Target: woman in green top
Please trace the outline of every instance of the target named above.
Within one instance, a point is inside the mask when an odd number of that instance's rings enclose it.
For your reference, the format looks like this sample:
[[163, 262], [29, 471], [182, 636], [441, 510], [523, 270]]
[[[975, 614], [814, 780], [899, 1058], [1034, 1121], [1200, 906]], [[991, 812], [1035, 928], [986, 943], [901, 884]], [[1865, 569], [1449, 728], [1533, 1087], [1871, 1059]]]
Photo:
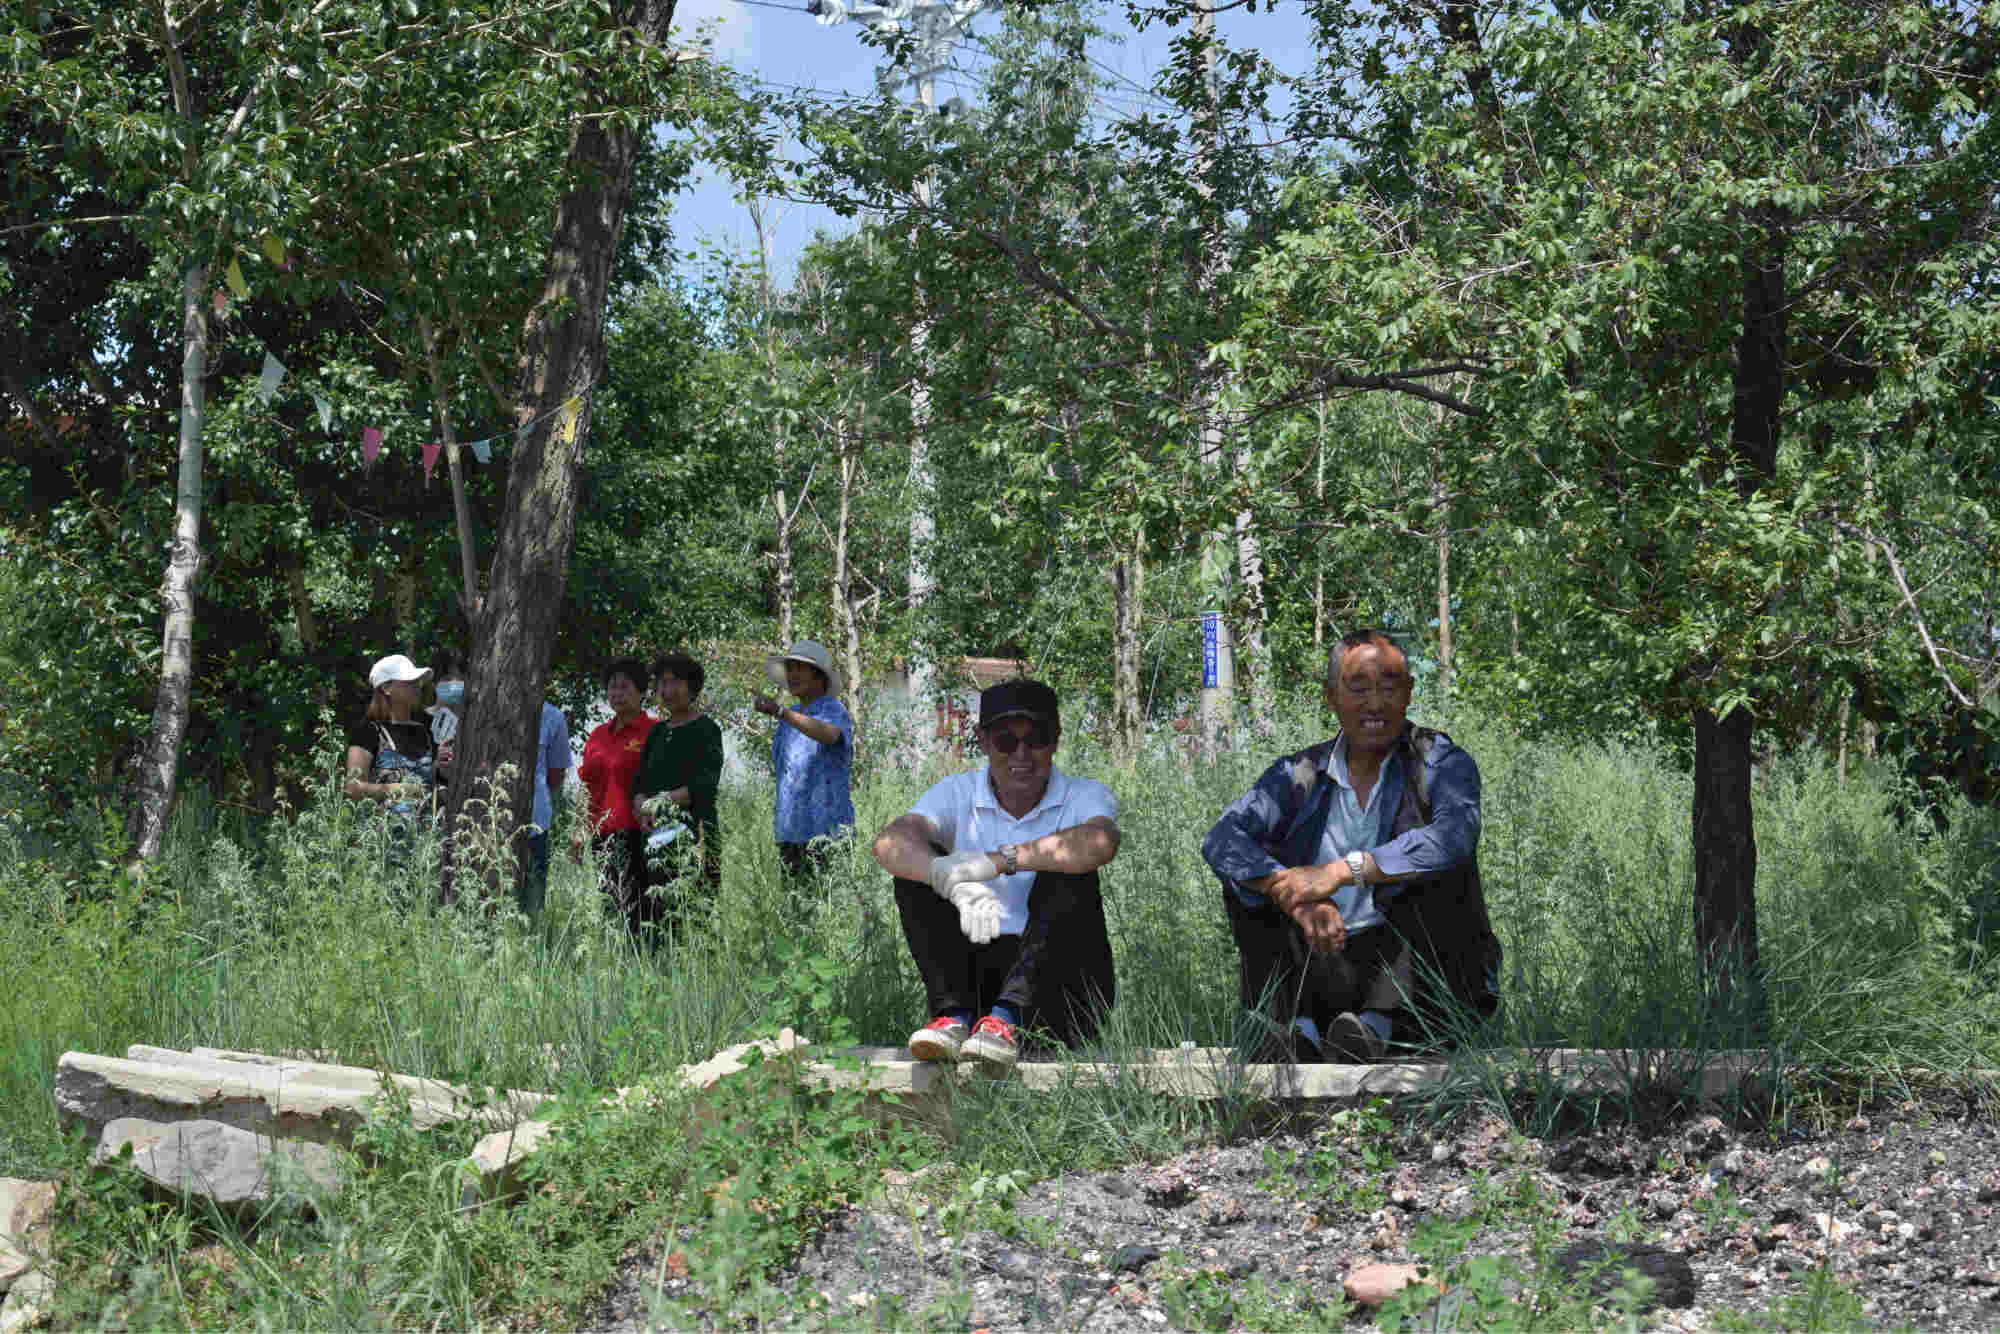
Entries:
[[722, 733], [714, 719], [701, 712], [696, 702], [706, 676], [702, 666], [689, 656], [677, 654], [664, 657], [652, 666], [663, 719], [648, 733], [631, 789], [634, 810], [641, 825], [656, 838], [677, 819], [687, 831], [651, 852], [643, 921], [635, 917], [634, 927], [652, 927], [669, 917], [672, 931], [682, 934], [694, 910], [700, 909], [719, 892], [721, 876], [717, 797], [724, 761]]

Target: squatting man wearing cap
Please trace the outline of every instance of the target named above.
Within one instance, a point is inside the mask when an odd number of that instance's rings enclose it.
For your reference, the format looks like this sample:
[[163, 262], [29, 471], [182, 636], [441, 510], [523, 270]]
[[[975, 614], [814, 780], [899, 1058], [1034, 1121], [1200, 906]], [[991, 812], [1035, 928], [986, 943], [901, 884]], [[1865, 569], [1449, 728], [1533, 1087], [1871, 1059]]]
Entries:
[[1279, 1059], [1359, 1063], [1382, 1057], [1390, 1042], [1429, 1045], [1449, 1038], [1452, 1027], [1491, 1013], [1497, 1004], [1500, 948], [1489, 923], [1476, 865], [1481, 799], [1479, 772], [1472, 758], [1442, 733], [1407, 723], [1412, 683], [1406, 656], [1392, 638], [1378, 630], [1356, 630], [1330, 651], [1323, 698], [1341, 725], [1336, 737], [1275, 761], [1248, 793], [1228, 807], [1203, 841], [1203, 856], [1221, 880], [1223, 902], [1239, 952], [1242, 1007], [1267, 1016]]
[[1090, 1037], [1115, 998], [1115, 979], [1098, 873], [1120, 847], [1116, 800], [1103, 784], [1061, 773], [1052, 763], [1060, 732], [1057, 696], [1043, 683], [1017, 679], [982, 692], [978, 735], [986, 766], [939, 781], [877, 835], [873, 856], [892, 876], [905, 935], [927, 991], [931, 1021], [908, 1039], [913, 1058], [928, 1061], [973, 1060], [1002, 1073], [1017, 1061], [1020, 1028], [1069, 1044]]

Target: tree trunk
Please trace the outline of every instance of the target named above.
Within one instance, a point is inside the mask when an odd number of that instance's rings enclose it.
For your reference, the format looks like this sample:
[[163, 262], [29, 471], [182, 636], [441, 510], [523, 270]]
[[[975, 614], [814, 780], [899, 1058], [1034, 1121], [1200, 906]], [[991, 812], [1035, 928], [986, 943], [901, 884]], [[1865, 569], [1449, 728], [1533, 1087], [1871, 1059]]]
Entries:
[[1748, 710], [1740, 707], [1722, 720], [1706, 709], [1695, 712], [1695, 784], [1693, 806], [1693, 839], [1695, 880], [1694, 929], [1700, 967], [1712, 1015], [1722, 1021], [1739, 1019], [1762, 1025], [1763, 1001], [1755, 902], [1756, 849], [1751, 805], [1753, 720]]
[[833, 571], [831, 583], [832, 619], [837, 634], [842, 673], [848, 685], [846, 702], [852, 719], [856, 751], [860, 746], [864, 725], [861, 681], [860, 636], [853, 596], [853, 572], [850, 559], [850, 542], [853, 500], [859, 483], [860, 465], [859, 433], [848, 430], [844, 417], [836, 417], [834, 424], [839, 475], [838, 504], [833, 546]]
[[1447, 694], [1451, 687], [1455, 663], [1449, 570], [1450, 550], [1450, 529], [1447, 515], [1441, 432], [1444, 409], [1440, 408], [1432, 448], [1432, 507], [1436, 530], [1436, 612], [1438, 624], [1438, 661], [1437, 686], [1440, 694]]
[[135, 866], [154, 860], [159, 853], [176, 788], [179, 752], [189, 721], [195, 623], [195, 587], [201, 563], [203, 385], [207, 361], [206, 265], [194, 264], [185, 269], [183, 284], [183, 367], [174, 535], [161, 591], [165, 608], [161, 668], [151, 733], [137, 773], [137, 798], [128, 818], [127, 831]]
[[1135, 763], [1144, 740], [1144, 714], [1141, 681], [1141, 655], [1144, 575], [1145, 565], [1141, 539], [1135, 531], [1130, 549], [1111, 564], [1110, 575], [1114, 599], [1114, 670], [1113, 725], [1114, 739], [1128, 763]]
[[[1760, 1028], [1767, 1019], [1757, 937], [1755, 891], [1756, 859], [1751, 798], [1754, 720], [1750, 708], [1740, 707], [1721, 720], [1706, 708], [1695, 711], [1694, 912], [1697, 950], [1712, 1015], [1725, 1022], [1747, 1022]], [[1763, 244], [1743, 260], [1742, 321], [1735, 371], [1731, 441], [1735, 454], [1748, 465], [1740, 473], [1739, 493], [1747, 502], [1775, 473], [1785, 381], [1786, 330], [1784, 240], [1775, 217], [1765, 219]]]
[[[1199, 571], [1203, 600], [1203, 675], [1199, 698], [1199, 751], [1211, 760], [1226, 746], [1234, 716], [1235, 646], [1229, 613], [1230, 559], [1226, 553], [1230, 535], [1225, 529], [1204, 533]], [[1206, 101], [1199, 114], [1196, 129], [1198, 144], [1193, 174], [1195, 189], [1209, 204], [1193, 262], [1192, 284], [1201, 300], [1208, 301], [1224, 271], [1224, 221], [1211, 179], [1220, 159], [1220, 111], [1215, 91], [1215, 21], [1213, 0], [1194, 0], [1190, 32], [1201, 67]], [[1211, 485], [1221, 484], [1228, 459], [1222, 424], [1215, 405], [1219, 395], [1214, 370], [1207, 370], [1197, 383], [1194, 417], [1198, 424], [1198, 460]]]
[[[798, 505], [789, 505], [787, 489], [781, 480], [773, 491], [773, 508], [776, 526], [773, 556], [776, 604], [775, 609], [778, 639], [781, 650], [788, 650], [794, 639], [793, 627], [796, 596], [796, 578], [791, 548], [791, 530], [798, 511], [804, 501], [803, 494]], [[786, 450], [786, 434], [779, 430], [774, 447], [774, 468], [782, 475]]]
[[[465, 711], [449, 795], [443, 891], [448, 900], [460, 892], [455, 880], [470, 878], [477, 891], [496, 898], [503, 888], [497, 866], [468, 860], [468, 878], [456, 874], [469, 849], [460, 843], [472, 821], [467, 802], [483, 798], [503, 762], [516, 770], [506, 794], [503, 828], [513, 833], [514, 875], [524, 874], [539, 725], [574, 541], [580, 459], [592, 412], [591, 391], [603, 372], [605, 308], [631, 191], [633, 167], [650, 129], [617, 116], [585, 120], [574, 133], [563, 171], [569, 186], [559, 202], [542, 295], [526, 322], [516, 363], [522, 431], [514, 449], [484, 606], [472, 617], [473, 639]], [[660, 44], [669, 35], [675, 0], [630, 0], [609, 17], [626, 41]]]
[[435, 415], [447, 460], [460, 551], [463, 611], [468, 620], [475, 615], [479, 604], [477, 562], [472, 534], [470, 509], [464, 486], [459, 450], [449, 412], [448, 391], [434, 329], [428, 317], [420, 313], [419, 322], [434, 399]]
[[[1274, 725], [1275, 691], [1267, 634], [1267, 616], [1261, 548], [1252, 513], [1247, 509], [1238, 512], [1235, 518], [1237, 549], [1237, 581], [1241, 593], [1242, 645], [1247, 661], [1250, 680], [1251, 723], [1259, 737], [1270, 737]], [[1240, 475], [1250, 467], [1250, 451], [1246, 444], [1237, 453], [1237, 468]]]
[[[1325, 651], [1327, 618], [1325, 557], [1326, 541], [1317, 541], [1313, 543], [1314, 577], [1312, 598], [1313, 614], [1313, 646], [1316, 658], [1323, 657]], [[1317, 441], [1315, 460], [1315, 514], [1324, 517], [1325, 511], [1326, 403], [1322, 400], [1316, 405]]]
[[[774, 432], [773, 455], [775, 541], [773, 555], [777, 633], [780, 649], [788, 649], [794, 638], [794, 619], [796, 599], [796, 576], [791, 543], [792, 528], [804, 504], [808, 484], [796, 505], [790, 505], [785, 481], [789, 439], [787, 428], [780, 424]], [[763, 198], [753, 193], [746, 200], [758, 241], [760, 264], [759, 284], [763, 310], [766, 369], [773, 389], [777, 387], [779, 374], [776, 331], [777, 308], [771, 279], [772, 253], [770, 230], [765, 218]]]

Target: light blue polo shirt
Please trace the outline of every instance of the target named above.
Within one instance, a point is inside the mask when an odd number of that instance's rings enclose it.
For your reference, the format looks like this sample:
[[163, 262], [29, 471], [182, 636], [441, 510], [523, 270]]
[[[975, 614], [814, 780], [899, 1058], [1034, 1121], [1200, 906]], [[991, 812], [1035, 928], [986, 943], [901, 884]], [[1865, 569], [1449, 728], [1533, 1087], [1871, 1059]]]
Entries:
[[[1370, 853], [1379, 841], [1384, 792], [1401, 790], [1400, 761], [1394, 750], [1385, 758], [1366, 805], [1361, 804], [1348, 772], [1348, 740], [1344, 734], [1336, 742], [1328, 769], [1336, 785], [1329, 802], [1327, 820], [1318, 855], [1319, 865], [1341, 860], [1352, 849]], [[1354, 881], [1338, 890], [1332, 900], [1350, 934], [1385, 921], [1372, 886]]]

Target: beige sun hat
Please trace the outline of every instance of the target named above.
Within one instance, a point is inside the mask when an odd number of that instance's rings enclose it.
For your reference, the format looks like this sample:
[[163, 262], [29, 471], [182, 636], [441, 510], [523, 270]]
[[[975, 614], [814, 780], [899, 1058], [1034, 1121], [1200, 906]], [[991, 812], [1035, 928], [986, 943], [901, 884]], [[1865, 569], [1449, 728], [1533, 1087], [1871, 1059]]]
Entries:
[[765, 661], [765, 671], [768, 679], [779, 685], [785, 684], [784, 662], [795, 661], [809, 664], [820, 670], [828, 680], [827, 695], [836, 697], [842, 694], [843, 687], [840, 673], [834, 668], [830, 652], [817, 641], [802, 640], [794, 642], [785, 653], [770, 655]]

